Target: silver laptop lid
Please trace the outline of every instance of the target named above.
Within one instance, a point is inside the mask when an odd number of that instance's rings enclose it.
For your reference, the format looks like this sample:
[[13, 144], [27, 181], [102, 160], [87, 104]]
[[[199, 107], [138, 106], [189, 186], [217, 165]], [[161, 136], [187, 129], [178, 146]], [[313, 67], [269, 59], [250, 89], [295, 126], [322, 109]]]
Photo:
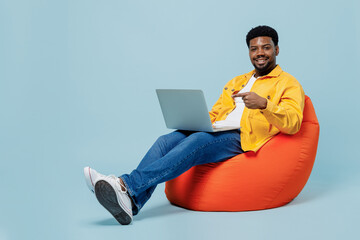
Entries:
[[156, 89], [156, 91], [159, 101], [166, 125], [169, 128], [174, 129], [194, 131], [198, 131], [213, 132], [213, 130], [208, 110], [204, 96], [202, 90], [194, 90], [172, 89]]

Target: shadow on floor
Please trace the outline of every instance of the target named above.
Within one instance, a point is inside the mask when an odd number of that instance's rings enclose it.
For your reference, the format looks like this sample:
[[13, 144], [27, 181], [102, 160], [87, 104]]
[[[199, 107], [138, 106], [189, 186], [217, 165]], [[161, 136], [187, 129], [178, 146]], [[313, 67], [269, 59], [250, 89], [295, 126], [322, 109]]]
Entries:
[[[154, 218], [168, 216], [174, 214], [186, 214], [189, 210], [184, 209], [170, 204], [169, 202], [165, 202], [153, 207], [144, 209], [138, 214], [139, 215], [134, 216], [133, 222], [140, 221], [141, 221], [148, 218]], [[119, 223], [113, 218], [108, 218], [102, 220], [91, 222], [92, 225], [109, 226], [119, 225]]]
[[107, 218], [109, 219], [105, 219], [97, 221], [92, 222], [91, 224], [95, 225], [106, 226], [119, 226], [119, 223], [114, 219], [116, 218]]
[[173, 205], [172, 205], [168, 202], [164, 202], [154, 207], [145, 209], [141, 211], [140, 212], [137, 216], [134, 217], [134, 221], [140, 221], [147, 218], [153, 218], [167, 216], [175, 214], [185, 214], [190, 211]]

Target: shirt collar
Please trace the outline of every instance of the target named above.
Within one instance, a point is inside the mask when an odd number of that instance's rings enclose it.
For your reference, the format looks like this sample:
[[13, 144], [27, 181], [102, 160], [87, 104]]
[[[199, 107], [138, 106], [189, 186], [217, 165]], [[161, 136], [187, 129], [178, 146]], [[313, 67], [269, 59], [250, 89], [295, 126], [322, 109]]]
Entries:
[[[267, 75], [259, 77], [258, 79], [261, 79], [274, 77], [278, 77], [283, 71], [279, 65], [275, 65], [277, 66]], [[250, 72], [244, 75], [248, 79], [250, 79], [255, 72], [255, 69]]]

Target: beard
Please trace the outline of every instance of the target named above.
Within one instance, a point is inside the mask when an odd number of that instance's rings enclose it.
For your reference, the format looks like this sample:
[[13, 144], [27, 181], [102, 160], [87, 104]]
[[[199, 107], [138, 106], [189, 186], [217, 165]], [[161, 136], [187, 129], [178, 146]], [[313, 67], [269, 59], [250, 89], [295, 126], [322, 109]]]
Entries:
[[261, 65], [256, 64], [255, 60], [253, 64], [253, 65], [256, 71], [261, 74], [261, 76], [267, 75], [269, 73], [276, 67], [276, 62], [271, 61], [267, 61], [265, 64]]
[[254, 68], [255, 66], [256, 71], [260, 72], [264, 72], [268, 70], [270, 67], [270, 62], [268, 62], [264, 65], [258, 66], [257, 64], [253, 64]]

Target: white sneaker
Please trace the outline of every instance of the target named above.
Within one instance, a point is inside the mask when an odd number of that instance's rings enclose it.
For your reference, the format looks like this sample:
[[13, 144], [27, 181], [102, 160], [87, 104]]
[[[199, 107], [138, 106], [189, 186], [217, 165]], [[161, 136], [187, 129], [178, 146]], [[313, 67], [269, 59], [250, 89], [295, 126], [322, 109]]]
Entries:
[[[107, 176], [98, 173], [94, 170], [89, 167], [85, 167], [84, 171], [86, 182], [90, 190], [94, 192], [100, 204], [108, 210], [120, 224], [124, 225], [131, 224], [133, 216], [132, 213], [132, 203], [130, 197], [128, 196], [126, 187], [122, 185], [119, 178], [113, 175]], [[121, 186], [122, 187], [126, 190], [122, 190]]]
[[94, 186], [95, 188], [95, 182], [96, 184], [97, 180], [101, 179], [105, 177], [106, 176], [99, 173], [95, 170], [90, 168], [91, 167], [85, 167], [84, 170], [84, 174], [86, 183], [91, 192], [95, 193]]

